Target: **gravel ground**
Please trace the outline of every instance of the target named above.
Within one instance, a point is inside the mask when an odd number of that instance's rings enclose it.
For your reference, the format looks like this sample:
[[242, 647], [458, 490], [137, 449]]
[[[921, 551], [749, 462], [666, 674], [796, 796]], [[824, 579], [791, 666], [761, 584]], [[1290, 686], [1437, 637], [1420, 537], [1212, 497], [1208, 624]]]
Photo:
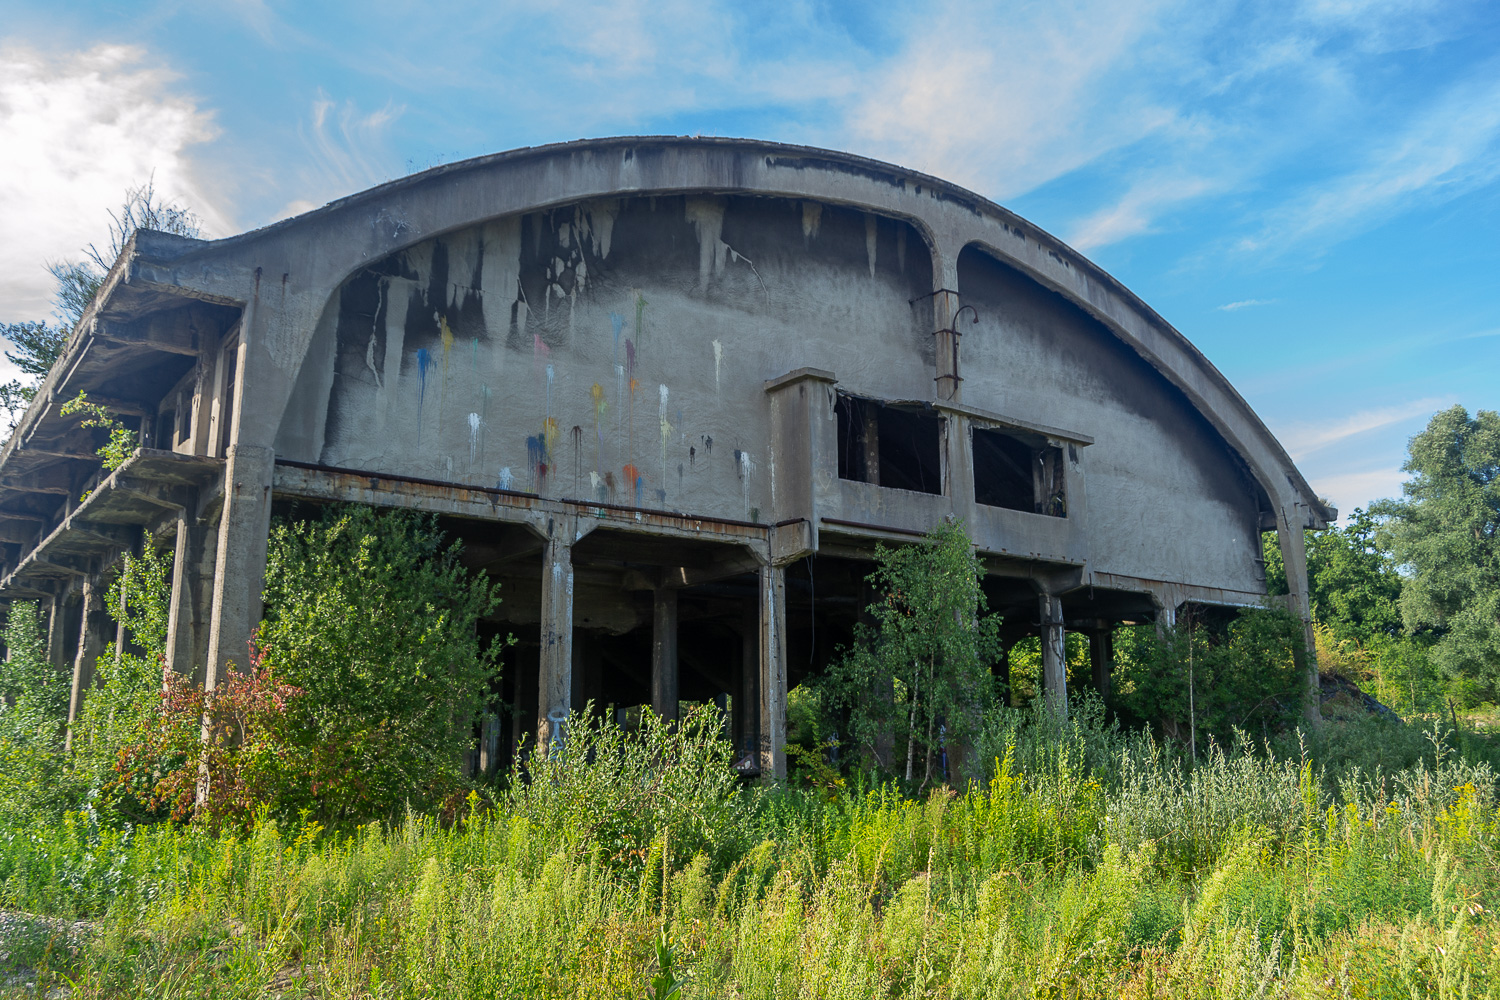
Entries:
[[[79, 945], [93, 930], [89, 921], [70, 921], [14, 911], [0, 910], [0, 995], [29, 994], [36, 988], [35, 971], [23, 962], [51, 943], [54, 948], [70, 949]], [[45, 993], [48, 999], [69, 997], [70, 991], [65, 987], [56, 987]]]

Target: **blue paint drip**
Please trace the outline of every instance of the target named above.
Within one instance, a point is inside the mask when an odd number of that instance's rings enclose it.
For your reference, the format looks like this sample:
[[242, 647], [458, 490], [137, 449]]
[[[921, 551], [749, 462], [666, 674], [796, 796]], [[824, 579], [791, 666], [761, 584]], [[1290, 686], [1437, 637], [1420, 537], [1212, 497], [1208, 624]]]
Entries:
[[635, 506], [639, 507], [642, 506], [642, 497], [644, 477], [638, 475], [635, 479], [634, 488]]
[[529, 464], [534, 468], [538, 468], [548, 464], [548, 451], [544, 438], [539, 435], [526, 437]]
[[419, 348], [416, 353], [419, 373], [419, 403], [417, 425], [417, 443], [420, 447], [422, 423], [422, 412], [425, 399], [425, 380], [427, 372], [432, 365], [431, 354], [425, 349]]
[[426, 375], [432, 363], [429, 351], [425, 347], [417, 350], [416, 354], [419, 372], [419, 409], [425, 398], [425, 381]]
[[610, 317], [613, 329], [614, 355], [615, 363], [618, 364], [619, 348], [619, 344], [622, 331], [624, 324], [624, 317], [617, 313], [611, 312]]

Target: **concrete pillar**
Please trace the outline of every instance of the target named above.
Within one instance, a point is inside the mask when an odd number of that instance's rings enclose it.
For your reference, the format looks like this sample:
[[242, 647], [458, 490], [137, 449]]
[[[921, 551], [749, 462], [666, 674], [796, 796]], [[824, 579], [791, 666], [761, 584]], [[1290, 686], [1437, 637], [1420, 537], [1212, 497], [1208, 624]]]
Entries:
[[936, 368], [936, 391], [938, 400], [955, 401], [961, 400], [961, 379], [959, 367], [959, 336], [956, 331], [954, 319], [959, 307], [956, 279], [952, 284], [944, 287], [933, 295]]
[[560, 741], [566, 737], [560, 720], [565, 719], [572, 705], [572, 658], [574, 574], [571, 557], [574, 534], [571, 517], [549, 522], [550, 535], [546, 542], [542, 560], [541, 637], [538, 691], [537, 748], [548, 746], [555, 738]]
[[1062, 606], [1059, 597], [1043, 593], [1039, 597], [1043, 670], [1043, 685], [1048, 704], [1059, 717], [1067, 718], [1066, 663], [1066, 649]]
[[1090, 631], [1089, 638], [1089, 646], [1094, 685], [1102, 700], [1107, 702], [1109, 698], [1113, 657], [1113, 631], [1105, 625]]
[[1277, 531], [1287, 579], [1291, 611], [1302, 621], [1304, 637], [1304, 651], [1298, 662], [1304, 673], [1303, 710], [1304, 721], [1315, 727], [1321, 724], [1321, 690], [1310, 606], [1310, 595], [1305, 544], [1305, 514], [1300, 503], [1277, 510]]
[[678, 591], [673, 588], [659, 587], [653, 591], [653, 628], [651, 690], [653, 711], [662, 718], [677, 721], [679, 714], [678, 613]]
[[111, 622], [104, 604], [105, 586], [89, 577], [84, 577], [78, 647], [74, 662], [68, 714], [68, 731], [64, 746], [71, 750], [75, 724], [80, 716], [87, 690], [94, 682], [96, 660], [107, 649]]
[[217, 556], [217, 530], [215, 526], [202, 523], [188, 514], [177, 520], [166, 650], [167, 665], [176, 673], [202, 683], [205, 677], [212, 610], [214, 562]]
[[762, 776], [767, 779], [786, 780], [785, 740], [786, 736], [787, 665], [785, 626], [785, 568], [780, 566], [765, 565], [759, 570], [760, 763]]
[[66, 647], [66, 637], [65, 633], [67, 614], [65, 594], [61, 592], [54, 592], [47, 602], [47, 613], [46, 654], [48, 662], [60, 670], [65, 665]]
[[214, 581], [204, 687], [212, 691], [226, 670], [246, 671], [249, 660], [248, 643], [260, 617], [271, 510], [271, 493], [275, 453], [269, 446], [231, 445], [225, 471], [225, 496], [217, 540]]
[[865, 469], [865, 481], [873, 485], [880, 485], [879, 420], [879, 407], [872, 401], [866, 401], [855, 404], [863, 409], [863, 433], [861, 442]]
[[735, 750], [738, 759], [748, 755], [758, 762], [760, 743], [760, 603], [758, 599], [746, 607], [741, 627], [740, 683], [735, 700], [736, 711], [739, 721], [738, 739]]

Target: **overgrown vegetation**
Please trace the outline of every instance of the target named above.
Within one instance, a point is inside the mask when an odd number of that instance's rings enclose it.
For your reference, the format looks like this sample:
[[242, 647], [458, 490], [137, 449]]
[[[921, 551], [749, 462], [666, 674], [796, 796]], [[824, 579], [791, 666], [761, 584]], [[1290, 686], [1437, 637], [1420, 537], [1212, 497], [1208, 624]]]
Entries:
[[[867, 762], [888, 773], [901, 773], [906, 784], [929, 785], [945, 747], [972, 742], [980, 718], [997, 700], [989, 665], [999, 656], [998, 617], [986, 614], [986, 600], [979, 584], [984, 572], [961, 525], [944, 523], [934, 530], [924, 544], [893, 549], [877, 545], [876, 568], [869, 581], [882, 598], [868, 609], [870, 621], [858, 623], [854, 645], [836, 660], [823, 684], [827, 731], [837, 732], [837, 717], [844, 718], [849, 743], [863, 753]], [[940, 766], [935, 774], [939, 783], [948, 779]]]
[[[1110, 705], [1085, 690], [1088, 664], [1081, 636], [1068, 642], [1071, 712], [1062, 719], [1040, 698], [1039, 645], [1011, 649], [1009, 691], [992, 674], [999, 634], [978, 584], [982, 570], [960, 525], [945, 525], [923, 543], [882, 550], [871, 583], [878, 594], [854, 640], [819, 681], [791, 693], [793, 782], [753, 787], [737, 778], [718, 712], [705, 706], [670, 725], [647, 712], [629, 734], [590, 708], [568, 721], [566, 738], [493, 777], [469, 778], [463, 760], [498, 668], [498, 645], [481, 643], [475, 626], [499, 601], [494, 586], [465, 572], [430, 518], [351, 507], [275, 527], [253, 668], [206, 693], [162, 670], [170, 557], [151, 543], [124, 563], [105, 600], [128, 640], [105, 654], [65, 755], [68, 672], [48, 662], [35, 606], [16, 603], [7, 620], [0, 731], [0, 910], [27, 910], [25, 933], [6, 931], [0, 969], [23, 969], [41, 991], [67, 981], [75, 996], [286, 996], [959, 997], [1480, 996], [1500, 994], [1500, 942], [1494, 917], [1500, 854], [1500, 743], [1457, 713], [1492, 695], [1493, 470], [1500, 467], [1493, 415], [1447, 411], [1413, 445], [1408, 500], [1355, 512], [1346, 527], [1308, 536], [1318, 662], [1408, 716], [1372, 713], [1353, 686], [1326, 703], [1320, 729], [1300, 730], [1302, 622], [1276, 605], [1117, 630]], [[1266, 557], [1273, 592], [1281, 564], [1273, 544]]]
[[1432, 732], [1424, 753], [1395, 772], [1332, 771], [1307, 758], [1216, 746], [1194, 767], [1148, 737], [1102, 723], [1096, 706], [1062, 724], [1050, 712], [995, 708], [984, 728], [1004, 751], [985, 784], [911, 799], [886, 786], [835, 793], [744, 786], [734, 776], [711, 709], [628, 736], [608, 722], [576, 716], [562, 757], [534, 763], [534, 778], [446, 826], [417, 816], [333, 834], [317, 823], [261, 821], [253, 830], [94, 829], [81, 816], [0, 836], [0, 906], [91, 920], [87, 940], [71, 949], [63, 933], [30, 938], [12, 958], [34, 970], [40, 987], [69, 978], [76, 996], [631, 997], [678, 987], [683, 997], [1485, 996], [1500, 983], [1493, 863], [1500, 836], [1492, 769], [1456, 757], [1442, 729]]

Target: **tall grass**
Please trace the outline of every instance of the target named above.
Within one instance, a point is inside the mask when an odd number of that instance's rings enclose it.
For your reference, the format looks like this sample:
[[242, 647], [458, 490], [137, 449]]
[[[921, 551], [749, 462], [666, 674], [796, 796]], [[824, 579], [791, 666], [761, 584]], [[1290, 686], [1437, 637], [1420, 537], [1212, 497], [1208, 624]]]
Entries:
[[1492, 914], [1500, 839], [1494, 772], [1442, 748], [1395, 772], [1325, 771], [1308, 755], [1280, 756], [1246, 746], [1218, 748], [1193, 766], [1147, 740], [1081, 721], [1064, 732], [1014, 717], [992, 738], [996, 758], [987, 782], [912, 799], [885, 785], [840, 791], [750, 788], [735, 783], [709, 714], [674, 728], [649, 724], [640, 740], [580, 717], [562, 756], [532, 762], [530, 779], [446, 826], [420, 816], [341, 832], [262, 821], [249, 834], [213, 837], [194, 829], [100, 830], [80, 814], [59, 826], [0, 833], [0, 907], [92, 921], [92, 934], [71, 946], [60, 934], [13, 948], [7, 962], [37, 967], [39, 991], [67, 977], [79, 997], [642, 997], [657, 967], [657, 939], [665, 932], [687, 997], [961, 997], [1488, 996], [1500, 989], [1500, 944]]

